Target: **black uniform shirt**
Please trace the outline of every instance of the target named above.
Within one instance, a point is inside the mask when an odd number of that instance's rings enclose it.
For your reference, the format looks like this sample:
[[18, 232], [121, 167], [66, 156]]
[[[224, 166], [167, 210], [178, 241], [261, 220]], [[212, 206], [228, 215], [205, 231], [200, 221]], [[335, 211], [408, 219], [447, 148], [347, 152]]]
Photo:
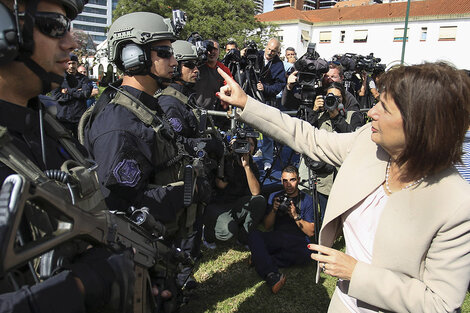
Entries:
[[[30, 287], [24, 287], [18, 291], [0, 295], [0, 312], [18, 313], [39, 312], [85, 312], [84, 299], [70, 271], [66, 271], [51, 278], [40, 284]], [[0, 125], [7, 128], [15, 146], [41, 169], [58, 169], [64, 161], [71, 158], [65, 150], [55, 138], [50, 136], [52, 130], [45, 124], [45, 148], [47, 160], [47, 165], [43, 163], [40, 142], [39, 113], [35, 105], [24, 107], [0, 100]], [[6, 177], [15, 172], [0, 162], [0, 180], [2, 184]], [[9, 288], [3, 279], [0, 283], [2, 292]], [[82, 152], [87, 152], [82, 148]]]
[[[71, 158], [67, 152], [60, 144], [57, 139], [51, 137], [52, 129], [45, 123], [45, 143], [46, 160], [47, 164], [44, 164], [42, 157], [39, 121], [39, 112], [36, 104], [32, 103], [29, 107], [24, 107], [0, 100], [0, 125], [6, 127], [13, 140], [13, 144], [42, 170], [51, 169], [59, 169], [63, 162]], [[0, 181], [2, 182], [6, 177], [14, 172], [5, 165], [0, 162]], [[82, 148], [81, 152], [86, 153], [86, 151]]]
[[[174, 97], [165, 95], [163, 95], [158, 98], [158, 101], [163, 111], [167, 117], [171, 125], [175, 132], [176, 132], [184, 137], [191, 138], [198, 136], [198, 122], [194, 114], [191, 109], [187, 107], [185, 103], [183, 103]], [[173, 82], [170, 86], [180, 92], [184, 95], [188, 97], [192, 94], [195, 96], [194, 91], [189, 88], [179, 84]]]
[[[85, 134], [86, 140], [85, 144], [92, 156], [98, 164], [97, 170], [100, 183], [109, 208], [115, 210], [127, 210], [130, 206], [141, 207], [146, 206], [155, 217], [163, 222], [170, 222], [175, 220], [177, 211], [183, 208], [183, 187], [163, 186], [150, 185], [155, 174], [155, 155], [156, 133], [151, 127], [147, 126], [131, 112], [121, 105], [110, 102], [104, 108], [96, 117], [91, 127]], [[122, 88], [137, 98], [151, 110], [158, 111], [157, 99], [146, 93], [128, 86]]]

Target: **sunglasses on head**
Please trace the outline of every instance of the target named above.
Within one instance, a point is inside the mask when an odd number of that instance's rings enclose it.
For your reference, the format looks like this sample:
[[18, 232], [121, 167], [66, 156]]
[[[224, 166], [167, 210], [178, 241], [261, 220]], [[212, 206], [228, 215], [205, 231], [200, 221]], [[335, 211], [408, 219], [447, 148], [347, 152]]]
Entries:
[[193, 69], [196, 67], [197, 67], [197, 62], [193, 61], [184, 61], [183, 60], [182, 65], [192, 70]]
[[[59, 13], [53, 12], [36, 12], [34, 17], [35, 21], [35, 25], [41, 33], [47, 36], [54, 38], [60, 38], [65, 37], [66, 33], [70, 31], [71, 23], [70, 19], [63, 15]], [[24, 18], [25, 14], [26, 13], [22, 12], [18, 14], [20, 18]]]
[[171, 58], [174, 54], [173, 48], [169, 46], [153, 46], [149, 49], [156, 52], [158, 57], [167, 59]]

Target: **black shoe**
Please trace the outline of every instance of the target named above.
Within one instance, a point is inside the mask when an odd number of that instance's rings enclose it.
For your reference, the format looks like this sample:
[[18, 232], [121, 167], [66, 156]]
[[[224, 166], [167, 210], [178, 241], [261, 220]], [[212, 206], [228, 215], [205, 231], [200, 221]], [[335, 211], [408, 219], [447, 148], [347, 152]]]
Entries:
[[184, 289], [191, 290], [197, 288], [198, 284], [194, 278], [192, 274], [187, 280], [184, 286], [186, 288]]
[[267, 275], [266, 280], [267, 284], [271, 287], [272, 292], [275, 294], [280, 290], [285, 283], [286, 279], [286, 277], [285, 275], [278, 272], [272, 272]]

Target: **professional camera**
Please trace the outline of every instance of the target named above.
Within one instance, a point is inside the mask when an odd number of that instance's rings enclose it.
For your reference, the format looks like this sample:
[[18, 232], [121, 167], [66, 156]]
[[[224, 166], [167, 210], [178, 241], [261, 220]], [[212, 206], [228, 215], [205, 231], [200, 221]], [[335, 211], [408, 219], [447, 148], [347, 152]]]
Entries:
[[247, 138], [257, 138], [259, 135], [259, 133], [255, 131], [248, 131], [244, 129], [239, 128], [234, 131], [233, 139], [234, 137], [235, 139], [232, 144], [232, 151], [238, 154], [243, 154], [250, 153], [250, 143]]
[[223, 62], [227, 67], [229, 63], [234, 62], [240, 62], [241, 58], [240, 51], [236, 49], [232, 49], [228, 51], [225, 56]]
[[364, 71], [370, 73], [376, 71], [380, 71], [385, 69], [384, 64], [380, 64], [381, 60], [380, 58], [375, 58], [373, 52], [366, 56], [350, 53], [345, 53], [347, 54], [333, 56], [332, 60], [340, 63], [343, 67], [345, 80], [351, 80], [353, 75], [358, 72]]
[[245, 56], [248, 60], [248, 61], [252, 60], [256, 60], [258, 55], [258, 50], [256, 42], [252, 41], [250, 41], [245, 44], [246, 51]]
[[188, 41], [192, 43], [196, 48], [197, 54], [202, 63], [208, 62], [207, 61], [207, 59], [208, 53], [212, 51], [215, 47], [212, 41], [206, 40], [203, 39], [201, 35], [197, 32], [193, 32], [187, 40]]
[[298, 70], [298, 82], [301, 88], [301, 98], [302, 102], [308, 104], [312, 105], [316, 95], [317, 91], [322, 85], [321, 81], [324, 73], [327, 73], [329, 69], [327, 61], [323, 59], [319, 58], [319, 54], [315, 50], [316, 43], [309, 43], [306, 53], [300, 58], [295, 62], [294, 67], [297, 72]]
[[[285, 194], [278, 197], [279, 202], [280, 202], [277, 213], [281, 215], [288, 214], [288, 213], [290, 210], [291, 201], [293, 201], [294, 200], [286, 195], [288, 194]], [[297, 214], [300, 214], [300, 210], [296, 205], [296, 208]]]
[[338, 108], [340, 104], [339, 97], [333, 94], [334, 93], [329, 93], [325, 96], [323, 96], [324, 102], [324, 107], [329, 111], [333, 111]]

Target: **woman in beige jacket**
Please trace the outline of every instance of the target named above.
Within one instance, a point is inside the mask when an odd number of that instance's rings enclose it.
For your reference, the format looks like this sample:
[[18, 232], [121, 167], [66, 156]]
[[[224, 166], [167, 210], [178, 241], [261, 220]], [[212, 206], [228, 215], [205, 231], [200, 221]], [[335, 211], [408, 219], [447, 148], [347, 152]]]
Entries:
[[[218, 95], [222, 101], [240, 108], [239, 118], [263, 132], [315, 160], [319, 160], [341, 167], [331, 192], [319, 238], [319, 245], [310, 245], [310, 249], [319, 253], [312, 253], [312, 258], [325, 273], [339, 278], [328, 312], [427, 312], [456, 312], [463, 302], [470, 279], [470, 186], [460, 176], [452, 164], [460, 161], [463, 138], [469, 124], [470, 106], [470, 77], [446, 64], [439, 63], [401, 67], [387, 72], [380, 81], [381, 101], [367, 113], [373, 121], [354, 133], [338, 134], [316, 129], [307, 123], [284, 114], [276, 109], [264, 105], [246, 96], [236, 83], [220, 71], [228, 83]], [[337, 237], [342, 232], [346, 242], [346, 253], [330, 248]]]

